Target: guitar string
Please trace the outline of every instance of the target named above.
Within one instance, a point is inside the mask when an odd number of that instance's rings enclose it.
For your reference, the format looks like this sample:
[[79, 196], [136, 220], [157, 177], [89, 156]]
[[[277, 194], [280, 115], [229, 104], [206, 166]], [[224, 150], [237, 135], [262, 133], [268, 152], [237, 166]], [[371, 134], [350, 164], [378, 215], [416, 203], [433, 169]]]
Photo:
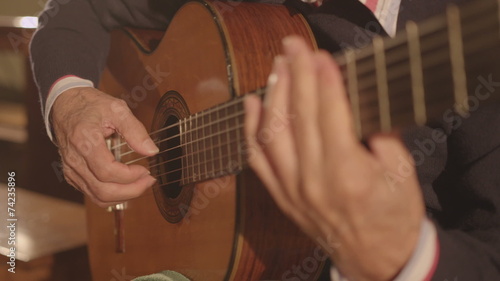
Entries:
[[[231, 105], [233, 105], [240, 101], [242, 99], [237, 99], [233, 102], [235, 103], [232, 103], [228, 102], [228, 104], [223, 104], [227, 107]], [[219, 108], [212, 108], [213, 110], [211, 111], [215, 111], [217, 109], [221, 109]], [[197, 128], [192, 130], [195, 130], [193, 131], [199, 130], [201, 129]], [[174, 124], [173, 126], [170, 127], [178, 126], [178, 124]], [[166, 128], [161, 129], [163, 130]], [[186, 122], [188, 120], [187, 118]], [[156, 131], [155, 133], [157, 133]], [[125, 142], [124, 144], [126, 144]], [[145, 158], [147, 158], [146, 156]], [[464, 39], [465, 41], [465, 38]], [[212, 123], [213, 125], [213, 122]]]

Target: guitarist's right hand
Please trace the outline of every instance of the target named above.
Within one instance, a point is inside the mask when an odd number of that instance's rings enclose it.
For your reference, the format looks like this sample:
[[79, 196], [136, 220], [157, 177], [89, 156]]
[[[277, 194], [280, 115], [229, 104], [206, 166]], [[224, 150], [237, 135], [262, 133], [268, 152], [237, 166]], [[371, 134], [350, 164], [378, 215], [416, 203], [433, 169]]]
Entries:
[[133, 150], [142, 155], [152, 156], [158, 152], [158, 148], [151, 139], [141, 122], [137, 120], [123, 100], [112, 97], [94, 88], [86, 87], [68, 89], [56, 99], [51, 112], [51, 119], [62, 160], [64, 176], [67, 182], [90, 197], [93, 202], [102, 207], [113, 205], [139, 196], [156, 181], [145, 167], [138, 165], [126, 165], [115, 160], [105, 142], [105, 138], [116, 132], [123, 136]]

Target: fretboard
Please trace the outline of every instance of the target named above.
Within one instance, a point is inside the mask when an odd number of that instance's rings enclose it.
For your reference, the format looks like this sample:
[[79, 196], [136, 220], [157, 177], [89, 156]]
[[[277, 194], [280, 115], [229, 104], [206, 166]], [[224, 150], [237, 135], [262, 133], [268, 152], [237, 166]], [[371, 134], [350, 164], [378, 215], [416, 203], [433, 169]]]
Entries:
[[[351, 104], [357, 132], [360, 139], [376, 132], [387, 132], [396, 127], [404, 127], [416, 124], [422, 125], [432, 120], [453, 121], [455, 114], [463, 116], [476, 109], [479, 104], [493, 99], [498, 100], [498, 95], [493, 93], [483, 84], [489, 80], [498, 81], [500, 54], [499, 4], [497, 0], [482, 0], [469, 3], [461, 7], [450, 6], [444, 16], [433, 18], [419, 25], [409, 21], [405, 32], [401, 32], [394, 38], [375, 37], [372, 45], [356, 49], [349, 49], [334, 56], [341, 69]], [[179, 121], [180, 140], [183, 154], [181, 184], [187, 184], [201, 181], [241, 171], [247, 164], [246, 159], [249, 150], [245, 142], [243, 130], [243, 100], [241, 97], [206, 110]]]

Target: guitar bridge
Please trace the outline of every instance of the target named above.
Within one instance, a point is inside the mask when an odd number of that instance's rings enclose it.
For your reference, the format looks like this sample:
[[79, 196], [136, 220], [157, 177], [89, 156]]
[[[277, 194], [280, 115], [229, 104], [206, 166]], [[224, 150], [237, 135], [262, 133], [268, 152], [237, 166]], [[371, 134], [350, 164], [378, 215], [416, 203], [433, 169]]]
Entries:
[[[124, 223], [124, 211], [127, 206], [126, 202], [107, 207], [107, 211], [114, 213], [114, 225], [115, 247], [115, 251], [118, 253], [125, 253], [125, 238]], [[120, 137], [115, 134], [106, 139], [106, 143], [111, 152], [114, 154], [116, 160], [119, 161], [121, 160], [120, 155], [120, 151], [122, 143]]]

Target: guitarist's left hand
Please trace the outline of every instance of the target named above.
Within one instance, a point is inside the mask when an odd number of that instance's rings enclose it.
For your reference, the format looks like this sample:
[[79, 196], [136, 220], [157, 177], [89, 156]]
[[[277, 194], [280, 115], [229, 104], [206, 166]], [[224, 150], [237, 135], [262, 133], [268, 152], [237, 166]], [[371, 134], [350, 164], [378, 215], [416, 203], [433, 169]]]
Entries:
[[[359, 142], [354, 130], [352, 116], [340, 73], [331, 56], [325, 52], [313, 53], [300, 38], [286, 38], [284, 45], [286, 58], [277, 58], [269, 82], [267, 95], [263, 105], [256, 96], [246, 97], [245, 106], [246, 112], [245, 129], [250, 148], [249, 163], [262, 180], [281, 209], [307, 233], [315, 240], [319, 238], [334, 243], [331, 258], [342, 274], [353, 280], [389, 280], [397, 275], [407, 262], [416, 246], [424, 216], [424, 204], [414, 168], [396, 186], [392, 186], [387, 178], [390, 173], [400, 176], [401, 158], [410, 159], [410, 155], [396, 135], [382, 134], [372, 136], [368, 141], [369, 150]], [[277, 126], [276, 112], [291, 118], [281, 126]]]

